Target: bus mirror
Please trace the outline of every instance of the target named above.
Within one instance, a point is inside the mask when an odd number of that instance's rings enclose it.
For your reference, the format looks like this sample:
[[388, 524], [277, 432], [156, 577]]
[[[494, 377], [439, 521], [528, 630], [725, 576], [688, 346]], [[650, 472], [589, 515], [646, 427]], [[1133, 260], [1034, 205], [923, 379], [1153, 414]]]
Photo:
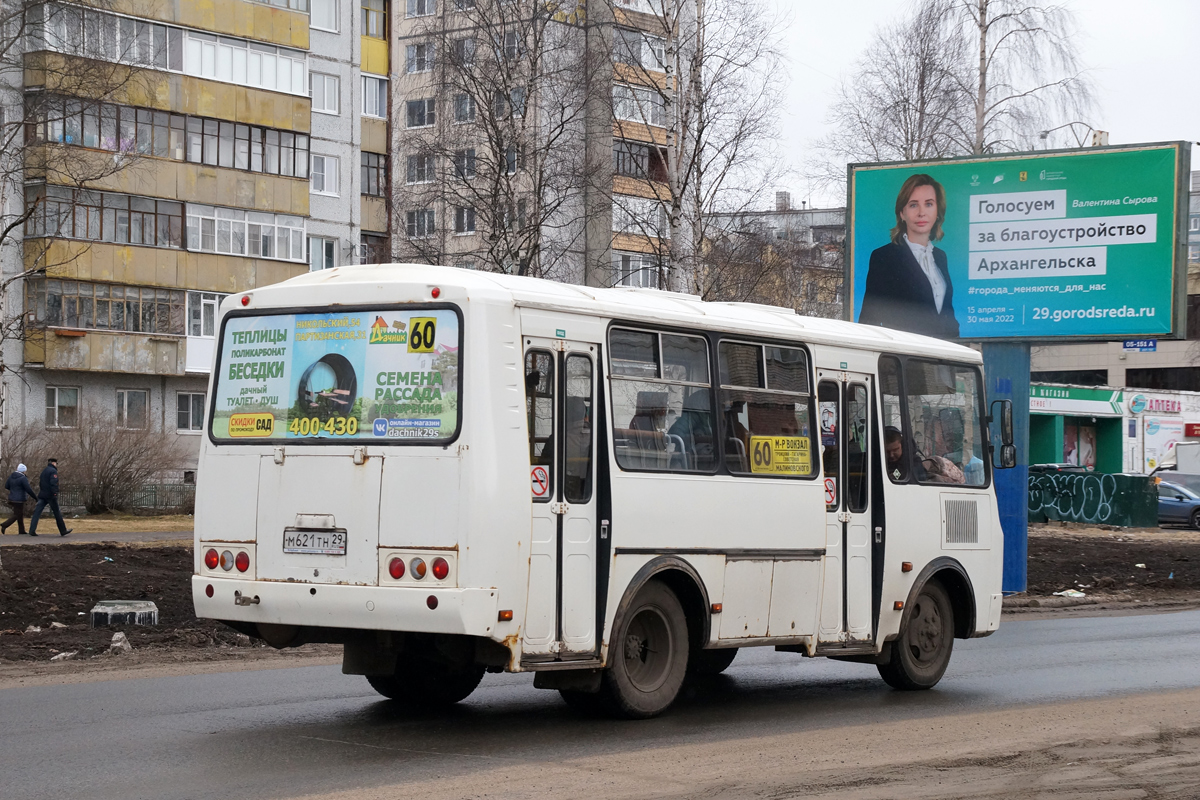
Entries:
[[[990, 410], [992, 421], [999, 419], [1000, 423], [1000, 434], [1002, 446], [1009, 446], [1014, 444], [1013, 422], [1012, 411], [1012, 401], [1007, 399], [992, 401]], [[997, 406], [1001, 406], [997, 414]]]
[[1016, 450], [1015, 445], [1002, 445], [1000, 449], [1000, 464], [997, 466], [1001, 469], [1010, 469], [1016, 467]]

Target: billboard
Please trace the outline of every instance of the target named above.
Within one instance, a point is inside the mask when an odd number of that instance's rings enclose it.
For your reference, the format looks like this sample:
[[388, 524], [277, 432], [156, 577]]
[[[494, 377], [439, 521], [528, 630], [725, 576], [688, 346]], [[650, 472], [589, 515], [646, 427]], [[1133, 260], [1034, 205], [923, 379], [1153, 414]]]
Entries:
[[916, 162], [850, 165], [848, 177], [847, 287], [852, 287], [846, 313], [852, 320], [952, 339], [1109, 338], [1182, 336], [1186, 284], [1184, 247], [1190, 144], [1180, 142]]

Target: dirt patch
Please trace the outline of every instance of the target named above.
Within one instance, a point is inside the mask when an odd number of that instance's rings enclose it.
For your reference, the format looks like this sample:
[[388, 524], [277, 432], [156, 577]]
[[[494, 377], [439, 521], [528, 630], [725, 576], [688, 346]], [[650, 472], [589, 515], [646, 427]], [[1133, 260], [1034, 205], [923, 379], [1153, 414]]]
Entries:
[[[190, 515], [167, 515], [145, 516], [112, 513], [111, 514], [81, 515], [77, 517], [66, 515], [67, 526], [77, 533], [144, 532], [176, 532], [192, 534], [194, 518]], [[16, 534], [14, 525], [9, 535]], [[45, 521], [44, 519], [38, 522], [40, 528]], [[54, 532], [53, 526], [46, 531]], [[28, 515], [25, 525], [28, 529]], [[49, 521], [53, 523], [52, 514]]]
[[1052, 524], [1030, 526], [1028, 545], [1028, 574], [1027, 597], [1046, 597], [1065, 590], [1082, 591], [1090, 601], [1108, 604], [1132, 603], [1168, 606], [1200, 602], [1200, 532], [1168, 529], [1112, 529]]
[[[0, 661], [47, 661], [57, 653], [75, 651], [80, 659], [106, 654], [115, 632], [124, 630], [135, 651], [151, 649], [165, 653], [179, 651], [206, 651], [222, 646], [258, 646], [220, 623], [195, 618], [190, 583], [193, 566], [190, 546], [129, 546], [107, 543], [69, 546], [37, 545], [4, 549], [4, 571], [0, 573]], [[88, 611], [100, 600], [153, 600], [159, 609], [159, 623], [157, 627], [113, 626], [91, 629]], [[43, 629], [38, 633], [25, 633], [31, 625]], [[54, 622], [67, 627], [51, 627]]]

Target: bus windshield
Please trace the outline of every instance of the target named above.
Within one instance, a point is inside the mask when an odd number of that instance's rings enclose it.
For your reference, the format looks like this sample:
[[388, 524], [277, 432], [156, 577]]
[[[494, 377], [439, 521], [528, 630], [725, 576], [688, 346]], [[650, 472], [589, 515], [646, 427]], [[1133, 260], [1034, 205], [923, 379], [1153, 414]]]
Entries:
[[228, 315], [222, 327], [209, 427], [212, 440], [227, 443], [253, 443], [262, 441], [415, 443], [440, 444], [454, 438], [459, 427], [460, 323], [455, 309], [362, 309], [323, 313]]

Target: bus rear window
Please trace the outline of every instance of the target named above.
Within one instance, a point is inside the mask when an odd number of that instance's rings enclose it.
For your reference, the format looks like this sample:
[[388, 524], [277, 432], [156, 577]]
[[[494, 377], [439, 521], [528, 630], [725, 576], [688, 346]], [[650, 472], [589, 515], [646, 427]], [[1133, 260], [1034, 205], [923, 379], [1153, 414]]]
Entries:
[[267, 441], [411, 443], [438, 444], [454, 438], [459, 427], [460, 323], [454, 309], [385, 309], [227, 317], [222, 328], [210, 424], [212, 439], [229, 443], [251, 443]]

